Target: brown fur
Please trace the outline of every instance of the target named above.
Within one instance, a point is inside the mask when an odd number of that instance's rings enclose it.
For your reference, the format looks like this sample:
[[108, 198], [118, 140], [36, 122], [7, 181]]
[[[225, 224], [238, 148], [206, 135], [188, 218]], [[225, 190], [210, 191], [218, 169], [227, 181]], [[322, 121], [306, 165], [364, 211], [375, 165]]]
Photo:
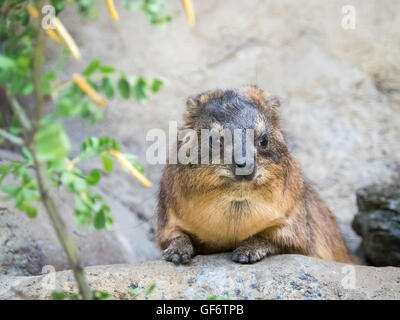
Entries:
[[[253, 181], [239, 182], [219, 174], [225, 169], [220, 165], [166, 165], [161, 182], [158, 211], [158, 241], [165, 259], [178, 263], [187, 263], [194, 254], [233, 251], [232, 260], [242, 263], [253, 263], [268, 255], [287, 253], [301, 254], [328, 260], [348, 263], [352, 262], [339, 230], [335, 217], [315, 191], [304, 181], [299, 166], [288, 150], [280, 128], [278, 111], [280, 102], [274, 97], [264, 95], [263, 91], [255, 87], [246, 87], [234, 93], [249, 101], [262, 112], [263, 118], [258, 123], [254, 123], [254, 129], [260, 131], [268, 129], [270, 136], [268, 148], [257, 156], [257, 170]], [[199, 130], [207, 124], [203, 114], [204, 105], [216, 99], [223, 98], [227, 91], [218, 90], [204, 93], [188, 100], [184, 127]]]

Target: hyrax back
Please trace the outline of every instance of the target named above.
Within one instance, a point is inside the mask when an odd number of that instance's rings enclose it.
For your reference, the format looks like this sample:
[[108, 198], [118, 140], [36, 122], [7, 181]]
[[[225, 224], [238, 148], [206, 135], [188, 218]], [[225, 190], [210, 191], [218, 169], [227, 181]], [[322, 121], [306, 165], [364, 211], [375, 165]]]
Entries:
[[[280, 127], [278, 112], [280, 102], [274, 97], [265, 97], [263, 91], [255, 87], [246, 87], [239, 90], [225, 90], [210, 91], [188, 99], [184, 129], [194, 129], [200, 138], [202, 128], [217, 131], [227, 130], [231, 132], [238, 129], [252, 129], [255, 135], [249, 150], [238, 162], [234, 153], [231, 163], [215, 163], [202, 164], [194, 161], [188, 164], [167, 164], [164, 170], [160, 188], [158, 211], [158, 241], [165, 259], [177, 263], [187, 263], [195, 254], [233, 251], [232, 260], [241, 263], [252, 263], [260, 260], [268, 255], [287, 253], [302, 254], [332, 261], [351, 262], [336, 221], [335, 217], [316, 193], [304, 180], [297, 162], [289, 152]], [[245, 166], [253, 169], [246, 174], [237, 174], [238, 170]], [[210, 139], [209, 152], [220, 146]], [[185, 142], [178, 141], [178, 150]], [[199, 141], [199, 146], [209, 142]]]

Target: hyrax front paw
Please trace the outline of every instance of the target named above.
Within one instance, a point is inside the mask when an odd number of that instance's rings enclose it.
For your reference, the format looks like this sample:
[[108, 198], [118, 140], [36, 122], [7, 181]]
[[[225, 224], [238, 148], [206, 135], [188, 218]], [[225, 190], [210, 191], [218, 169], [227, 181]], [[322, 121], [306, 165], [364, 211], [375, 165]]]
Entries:
[[245, 264], [250, 263], [254, 263], [261, 260], [268, 255], [269, 251], [268, 246], [266, 242], [262, 240], [262, 238], [255, 236], [244, 241], [233, 251], [232, 260], [239, 263]]
[[163, 258], [168, 261], [170, 261], [176, 264], [188, 264], [191, 260], [194, 254], [194, 249], [192, 244], [189, 238], [184, 236], [179, 237], [175, 238], [171, 241], [169, 245], [162, 253]]
[[265, 257], [267, 256], [268, 251], [267, 249], [259, 248], [253, 248], [251, 249], [247, 247], [239, 247], [233, 251], [232, 260], [241, 264], [254, 263], [261, 260]]

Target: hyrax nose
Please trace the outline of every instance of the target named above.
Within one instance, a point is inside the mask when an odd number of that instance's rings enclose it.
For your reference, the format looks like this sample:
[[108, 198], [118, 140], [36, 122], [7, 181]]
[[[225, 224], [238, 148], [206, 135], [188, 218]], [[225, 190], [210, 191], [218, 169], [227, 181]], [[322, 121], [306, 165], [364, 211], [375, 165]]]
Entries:
[[241, 162], [236, 162], [235, 160], [235, 167], [238, 168], [244, 168], [246, 167], [246, 163], [245, 161]]
[[249, 181], [253, 179], [255, 170], [255, 162], [253, 161], [247, 160], [241, 161], [234, 161], [234, 169], [235, 179], [238, 180], [247, 180]]

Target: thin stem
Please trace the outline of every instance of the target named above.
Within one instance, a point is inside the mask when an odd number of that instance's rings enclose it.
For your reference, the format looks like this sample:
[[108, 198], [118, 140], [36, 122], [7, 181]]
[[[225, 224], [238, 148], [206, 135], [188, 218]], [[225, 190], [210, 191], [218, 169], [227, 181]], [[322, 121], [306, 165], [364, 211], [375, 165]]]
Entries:
[[[45, 101], [42, 92], [41, 87], [41, 83], [42, 69], [45, 47], [45, 32], [41, 25], [41, 18], [39, 18], [37, 24], [38, 33], [37, 37], [37, 41], [34, 53], [33, 64], [33, 77], [36, 105], [36, 112], [35, 116], [34, 129], [38, 129], [40, 120], [44, 117], [46, 109]], [[41, 9], [44, 4], [44, 0], [36, 0], [36, 6], [39, 12], [41, 12]]]
[[10, 100], [12, 109], [19, 119], [21, 123], [25, 130], [30, 131], [32, 128], [31, 124], [25, 113], [24, 109], [21, 106], [18, 101], [15, 97], [11, 97]]
[[[41, 198], [48, 214], [56, 231], [59, 240], [68, 257], [69, 263], [71, 267], [81, 295], [83, 299], [88, 300], [93, 299], [93, 295], [85, 276], [84, 270], [78, 257], [76, 248], [68, 232], [65, 224], [52, 198], [50, 197], [47, 179], [47, 172], [45, 164], [38, 161], [34, 145], [30, 145], [29, 148], [34, 159], [36, 172]], [[46, 108], [46, 103], [41, 88], [42, 67], [45, 48], [45, 35], [44, 30], [41, 26], [41, 19], [37, 19], [38, 23], [37, 27], [38, 33], [36, 46], [34, 54], [33, 69], [33, 78], [35, 95], [36, 109], [33, 125], [34, 133], [39, 129], [41, 119], [45, 116]], [[39, 13], [45, 1], [38, 0], [34, 2]]]
[[46, 169], [44, 164], [38, 161], [34, 149], [31, 149], [35, 164], [41, 199], [45, 207], [64, 250], [67, 254], [70, 266], [71, 267], [78, 285], [78, 287], [83, 299], [88, 300], [94, 299], [93, 298], [92, 292], [89, 286], [81, 263], [78, 256], [76, 248], [68, 232], [65, 224], [52, 198], [50, 197], [46, 179], [47, 175]]
[[13, 135], [9, 133], [3, 129], [0, 128], [0, 136], [8, 140], [12, 143], [16, 145], [22, 146], [24, 143], [24, 141], [19, 137]]

